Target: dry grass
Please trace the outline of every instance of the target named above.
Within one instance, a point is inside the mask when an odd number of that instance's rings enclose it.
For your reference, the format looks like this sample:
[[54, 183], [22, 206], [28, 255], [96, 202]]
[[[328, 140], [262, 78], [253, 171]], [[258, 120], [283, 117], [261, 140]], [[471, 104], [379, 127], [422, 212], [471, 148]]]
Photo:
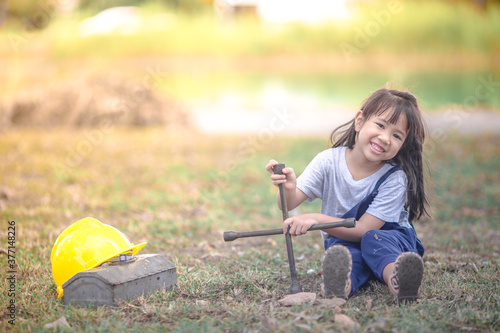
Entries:
[[65, 80], [60, 80], [49, 85], [39, 85], [35, 88], [24, 89], [12, 96], [5, 98], [6, 102], [0, 104], [0, 130], [12, 127], [40, 127], [44, 128], [61, 127], [92, 127], [105, 128], [121, 125], [129, 126], [172, 125], [185, 127], [190, 125], [189, 118], [186, 109], [178, 102], [164, 96], [160, 96], [152, 90], [152, 78], [148, 77], [143, 80], [127, 80], [122, 76], [108, 71], [107, 74], [77, 75]]
[[[318, 304], [283, 307], [277, 301], [287, 293], [290, 281], [283, 237], [243, 239], [228, 243], [222, 241], [223, 230], [253, 230], [280, 226], [281, 216], [275, 206], [273, 189], [263, 168], [271, 157], [293, 164], [298, 173], [319, 150], [325, 148], [326, 139], [276, 138], [248, 154], [238, 154], [237, 146], [249, 138], [211, 136], [163, 127], [149, 128], [127, 128], [111, 126], [106, 128], [15, 130], [5, 131], [0, 146], [2, 182], [0, 196], [0, 213], [3, 221], [1, 249], [7, 249], [7, 221], [16, 220], [16, 259], [18, 267], [15, 301], [17, 308], [15, 326], [8, 325], [6, 307], [9, 300], [6, 279], [1, 280], [1, 330], [42, 331], [43, 327], [64, 315], [73, 331], [96, 331], [261, 332], [352, 331], [334, 320], [335, 309]], [[421, 289], [419, 302], [410, 306], [394, 307], [386, 286], [376, 283], [359, 292], [342, 307], [342, 312], [360, 325], [358, 331], [369, 332], [469, 331], [482, 332], [499, 330], [499, 214], [500, 137], [462, 138], [449, 135], [428, 157], [433, 171], [434, 187], [431, 191], [435, 217], [416, 224], [417, 231], [426, 247], [424, 284]], [[130, 300], [115, 308], [85, 308], [67, 307], [57, 298], [50, 267], [50, 252], [55, 239], [66, 226], [85, 216], [92, 216], [121, 230], [135, 243], [149, 241], [143, 253], [160, 253], [176, 265], [178, 280], [174, 289]], [[293, 240], [299, 276], [304, 291], [319, 292], [320, 276], [308, 270], [319, 271], [322, 248], [316, 232]], [[303, 208], [313, 212], [317, 204]]]

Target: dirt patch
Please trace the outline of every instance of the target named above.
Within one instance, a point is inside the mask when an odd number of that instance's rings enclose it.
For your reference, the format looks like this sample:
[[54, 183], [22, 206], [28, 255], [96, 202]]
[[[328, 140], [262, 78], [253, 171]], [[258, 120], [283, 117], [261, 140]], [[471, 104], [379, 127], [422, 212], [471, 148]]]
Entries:
[[77, 127], [88, 127], [118, 125], [141, 126], [157, 125], [190, 126], [189, 114], [183, 105], [173, 99], [158, 95], [146, 84], [142, 82], [132, 82], [119, 76], [108, 75], [106, 76], [93, 76], [82, 78], [76, 78], [38, 89], [22, 92], [0, 105], [0, 128], [19, 127], [58, 127], [62, 126]]

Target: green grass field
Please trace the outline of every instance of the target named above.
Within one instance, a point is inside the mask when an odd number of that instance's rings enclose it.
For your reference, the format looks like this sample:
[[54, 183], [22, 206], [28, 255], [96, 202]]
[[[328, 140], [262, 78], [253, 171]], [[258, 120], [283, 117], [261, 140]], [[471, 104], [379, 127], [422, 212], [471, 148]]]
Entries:
[[[3, 272], [7, 272], [8, 221], [15, 221], [16, 231], [15, 248], [17, 265], [15, 296], [10, 297], [7, 292], [9, 286], [5, 278], [0, 281], [1, 331], [37, 332], [64, 315], [71, 327], [60, 331], [90, 332], [94, 331], [263, 332], [352, 331], [334, 320], [335, 309], [317, 304], [282, 307], [278, 302], [287, 292], [290, 284], [284, 237], [279, 236], [236, 240], [231, 243], [223, 243], [222, 232], [226, 230], [254, 230], [280, 227], [281, 215], [275, 204], [275, 191], [264, 168], [270, 157], [282, 161], [300, 172], [317, 152], [327, 147], [327, 138], [302, 138], [274, 137], [264, 142], [255, 136], [207, 136], [199, 133], [161, 128], [112, 128], [100, 131], [96, 129], [12, 130], [3, 132], [0, 148], [2, 242], [0, 246]], [[340, 308], [342, 312], [360, 325], [357, 332], [452, 332], [461, 331], [484, 332], [500, 330], [499, 313], [499, 264], [500, 136], [463, 137], [450, 134], [433, 143], [427, 157], [433, 180], [428, 185], [434, 217], [416, 223], [416, 229], [426, 248], [424, 281], [416, 305], [394, 307], [386, 286], [376, 283], [358, 293]], [[177, 269], [177, 284], [175, 288], [125, 302], [115, 308], [85, 308], [67, 307], [58, 299], [51, 273], [50, 256], [52, 244], [65, 227], [88, 215], [121, 229], [133, 243], [149, 241], [141, 253], [160, 253], [175, 264]], [[293, 240], [298, 273], [304, 291], [319, 293], [321, 278], [316, 274], [307, 274], [308, 269], [318, 271], [323, 250], [319, 234], [313, 232]], [[7, 305], [13, 298], [16, 306], [15, 325], [9, 324]], [[303, 212], [318, 210], [319, 202], [304, 206]]]

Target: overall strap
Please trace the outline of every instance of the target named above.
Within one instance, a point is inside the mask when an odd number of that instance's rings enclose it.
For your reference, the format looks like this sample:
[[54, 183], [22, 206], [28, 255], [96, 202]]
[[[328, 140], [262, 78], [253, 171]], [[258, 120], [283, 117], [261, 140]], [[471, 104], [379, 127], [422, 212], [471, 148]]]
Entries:
[[390, 175], [396, 171], [401, 170], [403, 170], [398, 166], [394, 166], [386, 172], [377, 182], [373, 190], [370, 195], [374, 198], [375, 198], [378, 193], [378, 190], [380, 186]]
[[399, 170], [403, 170], [398, 166], [394, 166], [387, 171], [384, 175], [380, 177], [371, 193], [367, 196], [360, 202], [353, 207], [346, 213], [341, 218], [349, 218], [354, 217], [357, 221], [365, 213], [368, 207], [376, 196], [377, 196], [380, 185], [393, 173]]

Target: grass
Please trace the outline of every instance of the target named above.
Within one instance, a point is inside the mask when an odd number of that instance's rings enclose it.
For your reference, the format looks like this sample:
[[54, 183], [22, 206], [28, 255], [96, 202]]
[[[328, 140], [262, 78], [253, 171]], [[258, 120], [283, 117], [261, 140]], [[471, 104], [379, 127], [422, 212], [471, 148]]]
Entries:
[[[1, 249], [7, 249], [7, 221], [16, 220], [16, 312], [15, 326], [7, 323], [8, 286], [5, 278], [0, 281], [2, 318], [0, 329], [27, 332], [44, 331], [43, 327], [64, 315], [74, 331], [262, 332], [351, 331], [346, 327], [332, 321], [336, 310], [320, 305], [280, 306], [277, 301], [285, 295], [290, 283], [283, 237], [240, 239], [228, 244], [221, 241], [224, 230], [252, 230], [280, 227], [281, 215], [275, 205], [275, 192], [263, 167], [271, 157], [285, 162], [300, 172], [315, 154], [327, 146], [327, 138], [297, 138], [275, 137], [245, 154], [236, 150], [247, 137], [229, 136], [211, 136], [162, 128], [113, 128], [103, 132], [103, 139], [95, 144], [89, 141], [89, 130], [12, 130], [2, 133], [0, 174], [2, 174], [0, 212], [3, 227]], [[499, 136], [465, 137], [450, 134], [434, 145], [427, 155], [433, 180], [429, 188], [435, 216], [417, 223], [416, 229], [426, 248], [424, 280], [418, 304], [394, 307], [386, 287], [377, 282], [359, 292], [342, 307], [342, 312], [361, 325], [358, 331], [444, 332], [465, 331], [483, 332], [500, 330], [498, 285], [500, 281], [499, 258], [500, 140]], [[175, 264], [177, 269], [177, 285], [172, 291], [161, 291], [125, 302], [114, 308], [88, 308], [66, 307], [57, 296], [49, 259], [52, 246], [59, 233], [70, 224], [86, 216], [92, 216], [121, 230], [134, 243], [149, 241], [142, 253], [160, 253]], [[319, 272], [322, 248], [318, 233], [311, 233], [293, 240], [300, 282], [304, 290], [319, 293], [321, 278], [315, 274], [307, 274], [308, 270]], [[318, 210], [318, 202], [304, 206], [303, 212]], [[6, 272], [6, 253], [1, 253], [2, 261]]]

